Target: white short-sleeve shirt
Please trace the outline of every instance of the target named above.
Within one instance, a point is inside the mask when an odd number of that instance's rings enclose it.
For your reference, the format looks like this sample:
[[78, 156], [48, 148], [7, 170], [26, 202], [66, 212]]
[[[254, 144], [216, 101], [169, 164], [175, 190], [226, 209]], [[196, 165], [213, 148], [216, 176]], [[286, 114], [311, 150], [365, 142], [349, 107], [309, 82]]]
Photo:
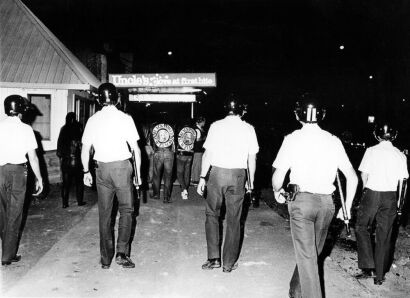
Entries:
[[131, 156], [127, 143], [132, 144], [139, 140], [139, 135], [132, 117], [124, 113], [113, 106], [106, 106], [90, 118], [87, 123], [83, 134], [82, 141], [83, 144], [93, 146], [95, 151], [94, 159], [103, 162], [109, 162], [125, 160], [130, 158]]
[[341, 142], [337, 137], [322, 129], [316, 124], [305, 124], [301, 129], [297, 130], [285, 137], [281, 147], [273, 164], [273, 167], [286, 171], [291, 170], [290, 175], [290, 183], [299, 185], [301, 191], [322, 194], [331, 194], [335, 189], [334, 183], [337, 171], [337, 169], [346, 170], [352, 167], [352, 166]]
[[1, 142], [0, 149], [0, 166], [8, 163], [13, 164], [19, 164], [27, 162], [26, 154], [30, 151], [34, 150], [38, 147], [34, 133], [32, 127], [22, 122], [18, 117], [14, 116], [15, 117], [8, 117], [0, 122], [0, 138]]
[[405, 155], [400, 150], [393, 146], [391, 142], [387, 141], [383, 141], [376, 145], [368, 148], [367, 149], [359, 167], [359, 171], [369, 174], [365, 187], [375, 191], [397, 191], [398, 181], [404, 178], [408, 178], [409, 176], [407, 166], [407, 160]]
[[239, 116], [228, 116], [223, 119], [215, 122], [211, 125], [205, 142], [203, 146], [210, 154], [210, 161], [211, 165], [229, 169], [240, 168], [247, 169], [248, 154], [256, 154], [259, 150], [258, 142], [254, 128], [249, 124], [241, 120]]

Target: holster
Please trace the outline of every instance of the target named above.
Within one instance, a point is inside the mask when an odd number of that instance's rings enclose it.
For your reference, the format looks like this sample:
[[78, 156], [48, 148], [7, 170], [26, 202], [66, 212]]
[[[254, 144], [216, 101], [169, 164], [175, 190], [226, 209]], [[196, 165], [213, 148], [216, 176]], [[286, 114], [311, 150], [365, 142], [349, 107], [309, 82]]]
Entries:
[[291, 202], [295, 200], [296, 196], [299, 192], [300, 190], [299, 186], [296, 184], [288, 184], [286, 188], [286, 191], [288, 195], [286, 196], [286, 200], [287, 202]]

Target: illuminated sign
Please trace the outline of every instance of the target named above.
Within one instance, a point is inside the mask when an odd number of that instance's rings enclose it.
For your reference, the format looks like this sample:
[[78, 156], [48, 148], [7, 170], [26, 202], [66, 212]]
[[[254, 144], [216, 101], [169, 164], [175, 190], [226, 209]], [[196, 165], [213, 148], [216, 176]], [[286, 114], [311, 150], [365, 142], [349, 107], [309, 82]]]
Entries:
[[109, 82], [113, 84], [117, 87], [126, 87], [130, 88], [135, 87], [216, 87], [216, 73], [180, 73], [170, 74], [166, 73], [164, 74], [109, 74]]
[[192, 102], [196, 102], [196, 98], [195, 95], [187, 94], [133, 94], [135, 95], [130, 94], [129, 97], [129, 101], [134, 102], [185, 102], [189, 103]]

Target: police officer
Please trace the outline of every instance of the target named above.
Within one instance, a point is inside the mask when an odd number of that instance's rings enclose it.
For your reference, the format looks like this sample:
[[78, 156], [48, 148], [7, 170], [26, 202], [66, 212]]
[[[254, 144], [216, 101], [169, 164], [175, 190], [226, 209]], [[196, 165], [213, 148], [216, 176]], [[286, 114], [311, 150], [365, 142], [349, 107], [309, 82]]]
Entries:
[[137, 176], [133, 183], [141, 183], [140, 173], [141, 153], [137, 143], [139, 136], [132, 118], [117, 108], [120, 104], [117, 91], [114, 85], [110, 83], [103, 83], [98, 89], [98, 102], [104, 107], [89, 119], [86, 125], [82, 139], [83, 146], [81, 156], [83, 167], [85, 185], [91, 186], [93, 179], [89, 170], [90, 148], [94, 149], [94, 158], [97, 162], [96, 175], [96, 181], [98, 197], [100, 245], [102, 269], [109, 269], [114, 253], [114, 245], [112, 219], [112, 213], [114, 194], [117, 198], [120, 216], [118, 226], [118, 233], [115, 262], [125, 268], [134, 268], [135, 266], [129, 256], [130, 239], [132, 227], [132, 216], [134, 211], [132, 177], [133, 169], [130, 161], [131, 155], [129, 148], [135, 152]]
[[172, 185], [172, 177], [174, 161], [175, 145], [175, 131], [168, 119], [168, 114], [165, 112], [160, 115], [162, 119], [152, 125], [150, 137], [151, 139], [151, 144], [154, 150], [153, 161], [153, 177], [152, 186], [153, 190], [152, 199], [160, 199], [160, 192], [162, 176], [163, 175], [164, 184], [163, 203], [172, 203], [171, 197]]
[[176, 154], [176, 162], [177, 178], [180, 184], [181, 188], [181, 196], [183, 200], [188, 200], [188, 190], [190, 181], [191, 171], [191, 167], [194, 151], [193, 152], [194, 145], [196, 141], [196, 133], [195, 129], [188, 124], [184, 124], [179, 128], [178, 133], [176, 137], [176, 143], [177, 147]]
[[[250, 178], [250, 185], [252, 189], [256, 163], [256, 155], [259, 150], [258, 144], [254, 128], [242, 120], [243, 108], [236, 97], [229, 97], [225, 107], [228, 114], [224, 119], [214, 122], [211, 126], [206, 140], [204, 144], [205, 151], [202, 160], [201, 177], [196, 191], [202, 196], [207, 186], [206, 205], [206, 220], [205, 225], [208, 260], [202, 265], [202, 269], [207, 270], [221, 267], [220, 244], [220, 218], [221, 206], [225, 201], [226, 211], [226, 219], [227, 225], [222, 257], [223, 267], [223, 272], [228, 273], [237, 268], [237, 261], [239, 256], [240, 242], [240, 221], [245, 191], [246, 171], [247, 165], [249, 165]], [[210, 172], [207, 180], [208, 172]]]
[[[275, 171], [272, 177], [273, 188], [277, 202], [284, 203], [284, 197], [278, 194], [283, 191], [282, 186], [286, 174], [290, 168], [290, 184], [296, 185], [297, 193], [294, 201], [289, 202], [288, 208], [290, 216], [291, 231], [297, 264], [290, 285], [289, 297], [315, 298], [322, 297], [317, 259], [324, 245], [329, 226], [334, 214], [334, 206], [331, 194], [335, 191], [334, 182], [338, 168], [342, 171], [346, 178], [347, 184], [347, 200], [346, 204], [349, 211], [357, 186], [357, 177], [340, 140], [318, 126], [318, 122], [325, 117], [325, 111], [309, 94], [305, 94], [296, 103], [295, 114], [297, 119], [302, 125], [301, 129], [296, 130], [285, 138], [273, 164]], [[341, 218], [341, 214], [337, 215]]]
[[[389, 123], [384, 123], [375, 127], [374, 136], [380, 144], [367, 148], [359, 167], [363, 183], [364, 190], [358, 210], [356, 226], [356, 233], [358, 252], [358, 267], [363, 271], [355, 277], [362, 278], [374, 277], [374, 284], [381, 285], [385, 279], [384, 274], [388, 271], [390, 251], [390, 242], [393, 224], [396, 217], [397, 205], [396, 191], [400, 180], [407, 179], [409, 175], [408, 173], [406, 156], [395, 147], [392, 143], [395, 139], [397, 135], [397, 130], [392, 127]], [[373, 249], [371, 238], [371, 230], [375, 219], [377, 223], [375, 239], [375, 248]]]
[[19, 234], [26, 191], [27, 175], [26, 154], [36, 178], [35, 186], [36, 192], [34, 196], [39, 195], [43, 189], [43, 181], [40, 172], [38, 157], [36, 153], [37, 143], [33, 130], [29, 125], [25, 124], [21, 121], [23, 115], [27, 107], [24, 98], [18, 95], [10, 95], [4, 101], [4, 111], [8, 117], [0, 122], [0, 138], [1, 142], [0, 151], [0, 237], [2, 241], [2, 252], [1, 263], [4, 267], [12, 263], [20, 261], [21, 256], [17, 255]]

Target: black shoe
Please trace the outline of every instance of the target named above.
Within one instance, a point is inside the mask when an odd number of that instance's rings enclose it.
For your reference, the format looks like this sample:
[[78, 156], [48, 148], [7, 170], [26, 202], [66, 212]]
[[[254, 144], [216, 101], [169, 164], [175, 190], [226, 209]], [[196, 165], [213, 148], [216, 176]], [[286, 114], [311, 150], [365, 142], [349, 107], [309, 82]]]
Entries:
[[225, 273], [229, 273], [234, 270], [238, 268], [238, 264], [236, 262], [233, 266], [229, 267], [223, 267], [223, 272]]
[[211, 270], [215, 268], [219, 268], [221, 267], [221, 263], [219, 258], [218, 260], [217, 258], [215, 259], [209, 259], [202, 265], [202, 269], [207, 270]]
[[102, 264], [101, 267], [103, 269], [109, 269], [110, 267], [110, 265], [108, 264]]
[[87, 204], [86, 202], [80, 202], [79, 201], [78, 206], [83, 206]]
[[374, 284], [377, 285], [382, 285], [385, 280], [384, 276], [382, 279], [374, 278]]
[[1, 262], [2, 266], [7, 266], [12, 264], [10, 263], [19, 262], [21, 259], [21, 255], [16, 255], [15, 257], [8, 261], [3, 261]]
[[116, 256], [116, 263], [124, 268], [135, 268], [135, 265], [130, 258], [123, 253], [118, 253]]
[[168, 198], [167, 199], [167, 203], [173, 203], [172, 199], [170, 197]]
[[373, 269], [362, 269], [361, 273], [355, 275], [354, 277], [357, 279], [361, 279], [374, 278], [376, 277], [375, 272]]
[[159, 200], [159, 195], [150, 194], [150, 198], [152, 199]]
[[67, 204], [65, 204], [61, 207], [64, 209], [70, 206]]

